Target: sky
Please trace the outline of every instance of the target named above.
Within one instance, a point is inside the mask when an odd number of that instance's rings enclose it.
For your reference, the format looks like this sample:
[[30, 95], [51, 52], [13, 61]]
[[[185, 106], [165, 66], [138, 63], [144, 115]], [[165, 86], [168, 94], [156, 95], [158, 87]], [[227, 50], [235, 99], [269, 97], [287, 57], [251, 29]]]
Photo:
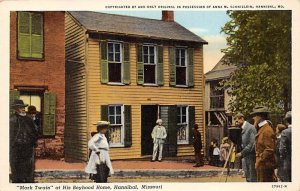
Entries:
[[[222, 27], [224, 26], [226, 22], [230, 20], [230, 19], [226, 13], [226, 11], [175, 11], [174, 13], [175, 21], [191, 31], [202, 38], [208, 42], [208, 45], [204, 45], [204, 73], [210, 71], [218, 62], [224, 54], [220, 50], [226, 47], [226, 36], [220, 32]], [[155, 19], [161, 19], [161, 11], [105, 11], [105, 13], [109, 13], [116, 14], [134, 16]]]

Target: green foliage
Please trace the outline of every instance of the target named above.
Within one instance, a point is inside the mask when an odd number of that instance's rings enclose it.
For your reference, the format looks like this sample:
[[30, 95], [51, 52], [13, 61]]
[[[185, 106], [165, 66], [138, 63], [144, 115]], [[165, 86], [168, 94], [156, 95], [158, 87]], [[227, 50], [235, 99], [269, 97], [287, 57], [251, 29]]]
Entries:
[[226, 13], [230, 16], [231, 20], [225, 24], [221, 31], [227, 35], [227, 48], [222, 50], [227, 58], [227, 64], [235, 64], [238, 68], [232, 75], [230, 79], [223, 82], [223, 86], [230, 89], [229, 94], [234, 97], [230, 102], [230, 107], [231, 111], [235, 112], [239, 111], [244, 113], [249, 114], [255, 105], [265, 105], [269, 107], [273, 113], [279, 113], [291, 109], [291, 11], [229, 11]]

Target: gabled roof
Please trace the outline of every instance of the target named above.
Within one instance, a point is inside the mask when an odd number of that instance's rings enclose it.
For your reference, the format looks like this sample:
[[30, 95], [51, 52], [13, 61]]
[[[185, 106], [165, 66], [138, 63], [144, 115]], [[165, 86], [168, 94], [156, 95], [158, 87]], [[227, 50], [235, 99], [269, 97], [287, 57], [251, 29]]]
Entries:
[[123, 35], [144, 37], [157, 39], [172, 40], [187, 41], [207, 44], [207, 42], [200, 37], [190, 31], [179, 24], [175, 22], [167, 22], [160, 20], [142, 18], [136, 17], [111, 14], [95, 12], [83, 11], [69, 12], [83, 27], [89, 31], [94, 31], [102, 33], [106, 33]]
[[215, 65], [213, 69], [205, 74], [205, 80], [208, 81], [223, 79], [230, 77], [230, 74], [236, 70], [238, 68], [234, 65], [230, 65], [224, 64], [225, 59], [223, 56], [220, 61]]

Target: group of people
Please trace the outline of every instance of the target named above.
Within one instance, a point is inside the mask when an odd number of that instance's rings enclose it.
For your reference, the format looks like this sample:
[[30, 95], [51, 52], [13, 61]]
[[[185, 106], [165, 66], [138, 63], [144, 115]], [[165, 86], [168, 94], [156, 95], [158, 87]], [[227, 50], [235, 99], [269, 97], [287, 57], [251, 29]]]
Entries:
[[[275, 181], [287, 182], [291, 181], [291, 131], [291, 111], [287, 112], [284, 118], [284, 124], [278, 124], [275, 131], [273, 128], [273, 124], [269, 121], [269, 112], [267, 108], [263, 106], [259, 106], [254, 108], [252, 113], [250, 115], [254, 121], [253, 125], [246, 121], [244, 115], [241, 113], [237, 113], [234, 117], [235, 122], [238, 127], [241, 128], [241, 151], [236, 153], [233, 150], [234, 158], [242, 158], [242, 166], [247, 182], [277, 182]], [[225, 142], [221, 148], [228, 149], [229, 145]]]

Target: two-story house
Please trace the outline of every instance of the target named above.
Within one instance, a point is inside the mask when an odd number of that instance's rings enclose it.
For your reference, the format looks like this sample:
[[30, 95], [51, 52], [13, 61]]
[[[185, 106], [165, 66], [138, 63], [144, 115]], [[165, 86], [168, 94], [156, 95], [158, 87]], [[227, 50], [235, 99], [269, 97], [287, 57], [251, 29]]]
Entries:
[[162, 11], [162, 20], [150, 19], [93, 12], [67, 12], [65, 17], [66, 45], [66, 116], [65, 139], [65, 161], [85, 161], [88, 156], [88, 148], [87, 144], [92, 132], [96, 131], [95, 123], [100, 120], [108, 120], [110, 124], [110, 154], [112, 159], [123, 159], [147, 157], [152, 154], [152, 145], [151, 132], [157, 119], [161, 118], [167, 130], [168, 135], [164, 149], [164, 156], [180, 156], [193, 155], [192, 138], [192, 129], [195, 123], [199, 124], [203, 136], [204, 132], [204, 112], [203, 45], [208, 43], [173, 20], [175, 14], [170, 11]]
[[34, 105], [41, 116], [40, 126], [41, 130], [41, 136], [38, 147], [36, 151], [38, 157], [45, 157], [55, 159], [59, 159], [64, 157], [64, 148], [63, 144], [64, 140], [65, 106], [65, 26], [65, 12], [44, 12], [24, 11], [22, 12], [11, 12], [10, 17], [10, 103], [13, 103], [15, 98], [20, 98], [27, 104]]
[[221, 139], [225, 136], [227, 136], [227, 129], [233, 124], [232, 114], [229, 109], [229, 102], [232, 97], [228, 93], [228, 89], [222, 88], [220, 82], [230, 77], [230, 74], [236, 70], [236, 66], [230, 65], [224, 63], [225, 57], [223, 57], [214, 67], [213, 69], [205, 74], [205, 115], [206, 137], [206, 145], [209, 146], [211, 141], [214, 139], [218, 141], [219, 145], [221, 143]]

